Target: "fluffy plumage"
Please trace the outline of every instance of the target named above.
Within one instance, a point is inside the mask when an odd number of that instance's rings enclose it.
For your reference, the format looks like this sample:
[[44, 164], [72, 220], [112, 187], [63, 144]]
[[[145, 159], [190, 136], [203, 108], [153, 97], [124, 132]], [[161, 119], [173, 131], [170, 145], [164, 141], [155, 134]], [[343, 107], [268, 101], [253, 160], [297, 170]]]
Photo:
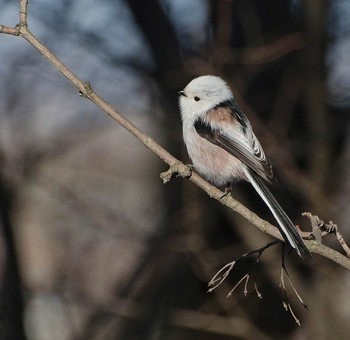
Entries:
[[279, 230], [284, 238], [297, 252], [303, 258], [311, 256], [295, 227], [263, 181], [270, 181], [273, 177], [272, 167], [263, 150], [259, 141], [253, 131], [250, 123], [245, 115], [238, 107], [231, 91], [227, 84], [219, 77], [209, 75], [195, 78], [186, 86], [184, 90], [179, 92], [180, 98], [179, 102], [183, 126], [183, 136], [190, 157], [196, 170], [206, 179], [216, 185], [220, 186], [229, 184], [238, 179], [243, 179], [250, 182], [271, 211], [278, 223]]

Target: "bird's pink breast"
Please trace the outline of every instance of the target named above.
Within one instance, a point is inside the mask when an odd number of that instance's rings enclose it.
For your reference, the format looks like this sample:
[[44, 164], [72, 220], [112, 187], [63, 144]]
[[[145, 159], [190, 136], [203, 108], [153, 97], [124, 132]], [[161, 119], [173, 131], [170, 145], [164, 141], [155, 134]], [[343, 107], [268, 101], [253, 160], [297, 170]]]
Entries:
[[189, 155], [196, 170], [205, 178], [209, 181], [218, 186], [225, 185], [239, 178], [245, 178], [244, 171], [244, 164], [236, 158], [221, 148], [215, 145], [203, 138], [199, 136], [193, 126], [186, 134], [184, 130], [184, 137]]

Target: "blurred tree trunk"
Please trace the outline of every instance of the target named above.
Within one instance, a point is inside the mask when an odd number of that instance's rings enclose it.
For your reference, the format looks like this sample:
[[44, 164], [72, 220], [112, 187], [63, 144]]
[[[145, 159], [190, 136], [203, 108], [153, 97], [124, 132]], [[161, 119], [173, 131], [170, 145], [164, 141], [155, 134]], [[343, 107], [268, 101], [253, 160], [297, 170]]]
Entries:
[[321, 188], [326, 189], [329, 183], [328, 178], [332, 164], [331, 155], [332, 143], [330, 118], [327, 103], [326, 74], [325, 56], [327, 44], [327, 36], [328, 4], [328, 0], [307, 0], [302, 2], [304, 13], [304, 25], [307, 42], [305, 53], [305, 82], [304, 95], [306, 108], [309, 138], [309, 158], [309, 175]]
[[16, 249], [14, 242], [13, 231], [13, 226], [11, 222], [12, 205], [13, 201], [13, 196], [2, 177], [0, 177], [0, 239], [1, 243], [0, 270], [0, 338], [6, 340], [16, 339], [17, 340], [25, 339], [23, 321], [23, 306], [21, 281], [18, 268]]
[[181, 58], [179, 52], [180, 51], [174, 30], [168, 18], [157, 0], [148, 0], [144, 1], [132, 0], [126, 0], [132, 12], [136, 22], [142, 31], [152, 51], [154, 59], [156, 63], [156, 77], [166, 83], [164, 84], [172, 87], [172, 83], [168, 83], [172, 77], [169, 77], [169, 71], [179, 71], [181, 68]]

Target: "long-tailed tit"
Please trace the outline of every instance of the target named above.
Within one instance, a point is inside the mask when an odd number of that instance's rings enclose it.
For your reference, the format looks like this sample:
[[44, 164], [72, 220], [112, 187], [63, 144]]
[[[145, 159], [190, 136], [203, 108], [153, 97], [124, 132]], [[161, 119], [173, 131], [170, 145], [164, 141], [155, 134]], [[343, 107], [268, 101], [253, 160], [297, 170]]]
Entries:
[[252, 129], [251, 125], [244, 113], [239, 109], [232, 93], [227, 84], [219, 77], [208, 75], [193, 79], [180, 94], [179, 102], [183, 125], [183, 137], [190, 157], [194, 167], [202, 176], [215, 185], [219, 186], [228, 185], [238, 179], [243, 179], [251, 183], [271, 211], [278, 223], [279, 230], [284, 238], [296, 251], [300, 257], [305, 258], [305, 256], [311, 257], [310, 253], [290, 219], [279, 204], [266, 185], [264, 181], [270, 182], [273, 177], [272, 167]]

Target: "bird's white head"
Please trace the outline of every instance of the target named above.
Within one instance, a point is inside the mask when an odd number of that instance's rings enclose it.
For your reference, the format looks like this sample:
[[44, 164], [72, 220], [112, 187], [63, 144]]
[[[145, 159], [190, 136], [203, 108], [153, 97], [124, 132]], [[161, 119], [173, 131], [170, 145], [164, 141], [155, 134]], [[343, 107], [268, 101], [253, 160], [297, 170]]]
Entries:
[[179, 92], [180, 97], [179, 100], [179, 104], [183, 121], [193, 121], [198, 117], [205, 114], [216, 106], [223, 102], [234, 98], [230, 89], [224, 80], [219, 77], [210, 75], [206, 75], [194, 79], [186, 86], [184, 90]]

